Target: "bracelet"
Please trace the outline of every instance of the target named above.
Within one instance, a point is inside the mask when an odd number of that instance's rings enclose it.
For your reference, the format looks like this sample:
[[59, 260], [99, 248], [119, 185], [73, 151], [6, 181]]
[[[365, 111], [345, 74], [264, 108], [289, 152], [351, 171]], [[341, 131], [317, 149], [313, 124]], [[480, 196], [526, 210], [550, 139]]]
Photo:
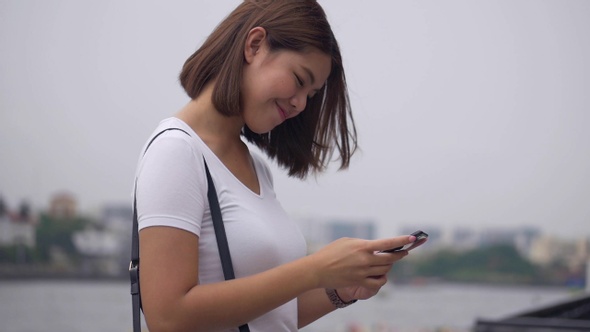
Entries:
[[330, 289], [326, 288], [325, 290], [328, 297], [333, 305], [337, 308], [344, 308], [358, 301], [356, 300], [358, 299], [352, 299], [354, 300], [348, 302], [344, 302], [339, 296], [336, 290], [334, 289]]

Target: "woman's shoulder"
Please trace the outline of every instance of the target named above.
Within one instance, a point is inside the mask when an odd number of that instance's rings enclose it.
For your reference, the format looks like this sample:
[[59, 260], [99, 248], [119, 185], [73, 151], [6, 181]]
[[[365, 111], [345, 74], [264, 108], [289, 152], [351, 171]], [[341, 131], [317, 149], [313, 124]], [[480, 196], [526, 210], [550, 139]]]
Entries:
[[196, 133], [183, 121], [177, 118], [171, 117], [161, 121], [154, 130], [150, 136], [144, 150], [145, 151], [153, 144], [157, 141], [162, 141], [162, 138], [170, 138], [178, 144], [182, 144], [181, 142], [200, 150], [203, 149], [201, 145], [202, 141]]
[[183, 121], [179, 119], [174, 117], [170, 117], [162, 120], [157, 126], [151, 135], [152, 139], [156, 138], [157, 136], [166, 134], [172, 136], [181, 137], [183, 138], [198, 137], [187, 124]]
[[165, 163], [186, 162], [193, 163], [197, 161], [202, 161], [204, 150], [203, 144], [199, 137], [192, 130], [188, 125], [181, 120], [176, 118], [169, 118], [161, 121], [149, 137], [143, 148], [140, 158], [142, 163], [153, 163], [155, 160], [158, 163]]

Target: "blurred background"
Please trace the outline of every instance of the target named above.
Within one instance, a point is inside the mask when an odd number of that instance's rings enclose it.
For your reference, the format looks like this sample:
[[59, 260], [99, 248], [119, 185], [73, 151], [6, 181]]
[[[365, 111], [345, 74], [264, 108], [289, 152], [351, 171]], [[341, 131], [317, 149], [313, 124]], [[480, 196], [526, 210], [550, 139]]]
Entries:
[[[306, 331], [434, 329], [467, 330], [478, 316], [497, 317], [582, 294], [586, 287], [590, 231], [590, 81], [590, 2], [584, 0], [424, 1], [374, 1], [320, 0], [341, 46], [361, 148], [346, 171], [331, 170], [303, 181], [289, 177], [271, 161], [276, 192], [287, 212], [300, 223], [312, 251], [341, 236], [379, 238], [423, 230], [431, 235], [429, 242], [393, 268], [390, 284], [381, 297], [341, 311], [308, 327]], [[131, 198], [135, 167], [143, 144], [161, 119], [171, 116], [188, 101], [176, 78], [185, 60], [240, 1], [150, 1], [0, 0], [0, 307], [3, 331], [89, 330], [82, 317], [98, 330], [131, 330], [130, 299], [125, 279], [130, 245]], [[25, 318], [24, 313], [34, 308], [38, 318]], [[423, 315], [426, 309], [438, 314]]]

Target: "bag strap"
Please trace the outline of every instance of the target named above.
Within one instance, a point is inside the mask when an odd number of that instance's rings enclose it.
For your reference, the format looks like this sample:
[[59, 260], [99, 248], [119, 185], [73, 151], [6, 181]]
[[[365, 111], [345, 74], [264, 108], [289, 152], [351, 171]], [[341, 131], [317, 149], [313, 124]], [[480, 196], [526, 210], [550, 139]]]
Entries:
[[140, 311], [142, 307], [140, 296], [139, 277], [139, 246], [138, 227], [136, 203], [136, 184], [135, 182], [133, 208], [133, 218], [132, 239], [131, 258], [129, 266], [129, 270], [131, 287], [132, 302], [133, 322], [133, 332], [141, 332], [141, 326]]
[[[232, 261], [218, 200], [216, 190], [205, 159], [203, 159], [207, 178], [208, 188], [207, 194], [208, 198], [215, 232], [223, 271], [225, 280], [235, 279]], [[141, 325], [140, 312], [142, 309], [140, 293], [139, 274], [139, 246], [138, 223], [136, 200], [137, 180], [136, 178], [134, 189], [132, 239], [131, 258], [129, 268], [131, 287], [133, 318], [133, 332], [141, 332]], [[187, 132], [179, 128], [169, 128], [160, 132], [152, 138], [144, 150], [144, 154], [155, 139], [163, 133], [169, 130], [179, 130], [190, 136]], [[247, 323], [239, 327], [239, 332], [250, 332]]]
[[[225, 280], [235, 279], [232, 261], [224, 225], [221, 212], [215, 187], [206, 162], [204, 162], [208, 185], [208, 192], [207, 194], [209, 202], [213, 224], [215, 233], [223, 271]], [[239, 332], [250, 332], [249, 327], [246, 323], [239, 327]]]

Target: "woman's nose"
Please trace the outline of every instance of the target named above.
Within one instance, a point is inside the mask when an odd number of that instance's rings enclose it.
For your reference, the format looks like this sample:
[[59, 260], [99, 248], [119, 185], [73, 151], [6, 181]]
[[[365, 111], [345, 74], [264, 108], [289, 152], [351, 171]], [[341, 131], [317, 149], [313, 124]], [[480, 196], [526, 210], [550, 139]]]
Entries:
[[291, 98], [290, 103], [293, 108], [294, 116], [298, 115], [300, 113], [305, 109], [307, 100], [307, 95], [306, 95], [302, 93], [297, 94]]

